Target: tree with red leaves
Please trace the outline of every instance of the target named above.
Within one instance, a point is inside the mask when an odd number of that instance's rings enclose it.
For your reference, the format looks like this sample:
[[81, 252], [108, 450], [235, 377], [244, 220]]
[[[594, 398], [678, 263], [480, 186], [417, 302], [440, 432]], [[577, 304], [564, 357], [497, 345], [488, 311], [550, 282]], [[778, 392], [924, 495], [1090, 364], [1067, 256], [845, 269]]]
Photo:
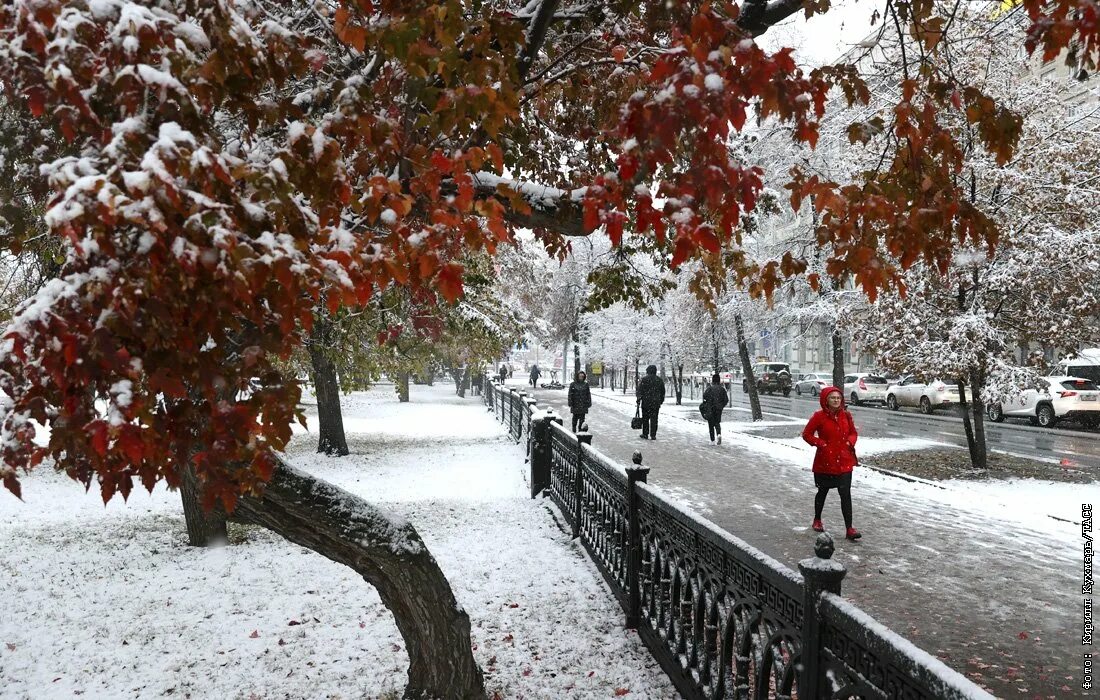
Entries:
[[[785, 122], [797, 140], [814, 145], [832, 87], [859, 101], [868, 93], [856, 71], [840, 66], [803, 73], [786, 48], [769, 54], [752, 39], [791, 14], [826, 11], [829, 0], [746, 0], [734, 2], [363, 0], [297, 3], [172, 0], [17, 0], [0, 7], [0, 79], [7, 101], [34, 119], [36, 130], [17, 142], [18, 156], [44, 161], [21, 174], [49, 201], [41, 222], [64, 252], [59, 272], [16, 312], [3, 337], [0, 361], [0, 476], [10, 492], [20, 493], [19, 472], [47, 462], [88, 486], [95, 480], [105, 500], [165, 481], [206, 509], [263, 525], [362, 573], [393, 611], [410, 655], [408, 697], [482, 697], [483, 683], [469, 646], [469, 621], [412, 525], [394, 523], [367, 504], [287, 465], [278, 457], [299, 414], [299, 385], [282, 367], [313, 329], [315, 307], [359, 307], [389, 288], [433, 289], [451, 304], [462, 296], [466, 258], [510, 242], [515, 226], [531, 227], [552, 253], [564, 252], [567, 238], [603, 228], [616, 246], [627, 236], [641, 238], [673, 267], [694, 259], [705, 267], [725, 252], [735, 277], [755, 295], [768, 295], [780, 279], [805, 270], [797, 254], [760, 265], [740, 253], [740, 219], [757, 205], [765, 173], [731, 155], [729, 139], [751, 119]], [[843, 187], [796, 171], [789, 186], [794, 207], [811, 196], [821, 215], [816, 237], [829, 247], [828, 274], [852, 276], [870, 295], [895, 284], [918, 258], [945, 268], [957, 239], [995, 244], [998, 225], [966, 202], [957, 179], [963, 153], [944, 117], [955, 114], [973, 125], [982, 146], [1002, 162], [1011, 158], [1021, 122], [979, 90], [919, 64], [900, 81], [885, 167]], [[1027, 45], [1052, 59], [1074, 41], [1077, 59], [1091, 69], [1099, 50], [1096, 0], [1023, 0], [1033, 22]], [[929, 52], [951, 31], [950, 6], [890, 0], [891, 22], [907, 27]], [[33, 440], [42, 426], [50, 428], [45, 445]]]

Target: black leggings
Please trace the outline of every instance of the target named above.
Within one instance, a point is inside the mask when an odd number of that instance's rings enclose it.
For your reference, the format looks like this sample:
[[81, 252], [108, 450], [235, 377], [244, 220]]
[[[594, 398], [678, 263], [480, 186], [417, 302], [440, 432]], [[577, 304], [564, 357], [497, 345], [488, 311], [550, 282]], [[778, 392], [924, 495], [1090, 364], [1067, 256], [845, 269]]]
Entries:
[[572, 432], [577, 433], [579, 427], [584, 424], [586, 413], [572, 413]]
[[[837, 486], [836, 492], [840, 494], [840, 514], [844, 515], [844, 527], [851, 527], [851, 483], [846, 486]], [[817, 486], [817, 494], [814, 498], [814, 518], [816, 522], [822, 520], [822, 508], [825, 507], [825, 499], [831, 486]]]

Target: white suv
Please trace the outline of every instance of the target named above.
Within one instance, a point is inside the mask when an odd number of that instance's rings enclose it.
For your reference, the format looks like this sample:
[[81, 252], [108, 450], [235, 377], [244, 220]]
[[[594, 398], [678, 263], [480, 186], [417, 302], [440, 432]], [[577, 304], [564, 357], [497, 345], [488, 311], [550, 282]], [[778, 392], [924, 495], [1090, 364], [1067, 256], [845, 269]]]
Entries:
[[935, 380], [927, 384], [923, 383], [913, 375], [903, 377], [898, 383], [889, 386], [886, 393], [886, 406], [892, 410], [897, 410], [902, 406], [916, 407], [920, 409], [921, 413], [930, 414], [937, 408], [947, 408], [959, 403], [960, 399], [957, 385], [949, 385], [939, 380]]
[[866, 402], [876, 402], [885, 404], [888, 384], [887, 380], [881, 376], [868, 373], [856, 373], [845, 375], [843, 391], [850, 404], [858, 406]]
[[1073, 420], [1091, 428], [1100, 426], [1100, 390], [1091, 380], [1069, 376], [1050, 376], [1040, 378], [1041, 390], [1027, 389], [1006, 403], [992, 403], [987, 406], [987, 415], [993, 422], [1001, 422], [1007, 417], [1026, 417], [1033, 423], [1045, 427], [1053, 427], [1060, 419]]

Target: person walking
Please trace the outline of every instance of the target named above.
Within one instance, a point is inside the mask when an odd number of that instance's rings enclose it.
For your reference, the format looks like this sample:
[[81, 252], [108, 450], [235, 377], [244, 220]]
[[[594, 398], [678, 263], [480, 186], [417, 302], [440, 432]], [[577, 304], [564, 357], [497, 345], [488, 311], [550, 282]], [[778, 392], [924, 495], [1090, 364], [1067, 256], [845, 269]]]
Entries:
[[858, 461], [855, 451], [855, 445], [858, 437], [852, 416], [845, 408], [842, 393], [838, 388], [829, 385], [820, 392], [819, 401], [822, 409], [812, 415], [803, 431], [802, 436], [805, 441], [816, 448], [813, 470], [817, 493], [815, 497], [815, 511], [812, 529], [818, 532], [823, 532], [822, 511], [829, 490], [836, 488], [841, 500], [841, 509], [846, 529], [846, 538], [853, 541], [862, 538], [861, 533], [853, 527], [851, 492], [852, 472]]
[[710, 441], [714, 443], [717, 435], [717, 444], [721, 445], [722, 441], [721, 430], [721, 419], [723, 410], [729, 402], [727, 393], [721, 382], [721, 377], [718, 373], [714, 373], [711, 382], [704, 391], [702, 398], [703, 403], [707, 405], [707, 413], [706, 417]]
[[666, 391], [664, 382], [657, 374], [657, 365], [649, 365], [643, 378], [638, 381], [636, 388], [636, 398], [641, 410], [642, 426], [641, 438], [655, 440], [658, 424], [658, 416], [660, 408], [665, 398]]
[[531, 366], [529, 377], [529, 383], [533, 388], [537, 387], [537, 381], [541, 375], [541, 373], [536, 363]]
[[570, 385], [568, 391], [568, 405], [572, 418], [572, 429], [574, 433], [578, 432], [578, 428], [585, 425], [584, 419], [592, 404], [590, 388], [586, 381], [587, 377], [585, 371], [581, 371], [576, 374], [575, 379]]

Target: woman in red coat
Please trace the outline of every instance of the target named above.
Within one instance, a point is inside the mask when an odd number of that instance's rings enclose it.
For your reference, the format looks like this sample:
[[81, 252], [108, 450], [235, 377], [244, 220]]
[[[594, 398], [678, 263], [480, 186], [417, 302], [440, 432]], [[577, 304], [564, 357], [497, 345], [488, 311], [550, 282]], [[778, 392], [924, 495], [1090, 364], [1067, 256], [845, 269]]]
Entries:
[[844, 406], [842, 393], [838, 388], [830, 386], [821, 391], [819, 399], [822, 408], [813, 414], [803, 431], [802, 438], [817, 449], [813, 464], [814, 479], [818, 490], [815, 499], [815, 513], [812, 529], [819, 532], [824, 531], [821, 519], [823, 507], [829, 490], [835, 487], [840, 495], [842, 512], [846, 528], [846, 539], [858, 540], [862, 534], [852, 526], [851, 482], [853, 469], [857, 462], [854, 448], [857, 440], [857, 433], [852, 416]]

